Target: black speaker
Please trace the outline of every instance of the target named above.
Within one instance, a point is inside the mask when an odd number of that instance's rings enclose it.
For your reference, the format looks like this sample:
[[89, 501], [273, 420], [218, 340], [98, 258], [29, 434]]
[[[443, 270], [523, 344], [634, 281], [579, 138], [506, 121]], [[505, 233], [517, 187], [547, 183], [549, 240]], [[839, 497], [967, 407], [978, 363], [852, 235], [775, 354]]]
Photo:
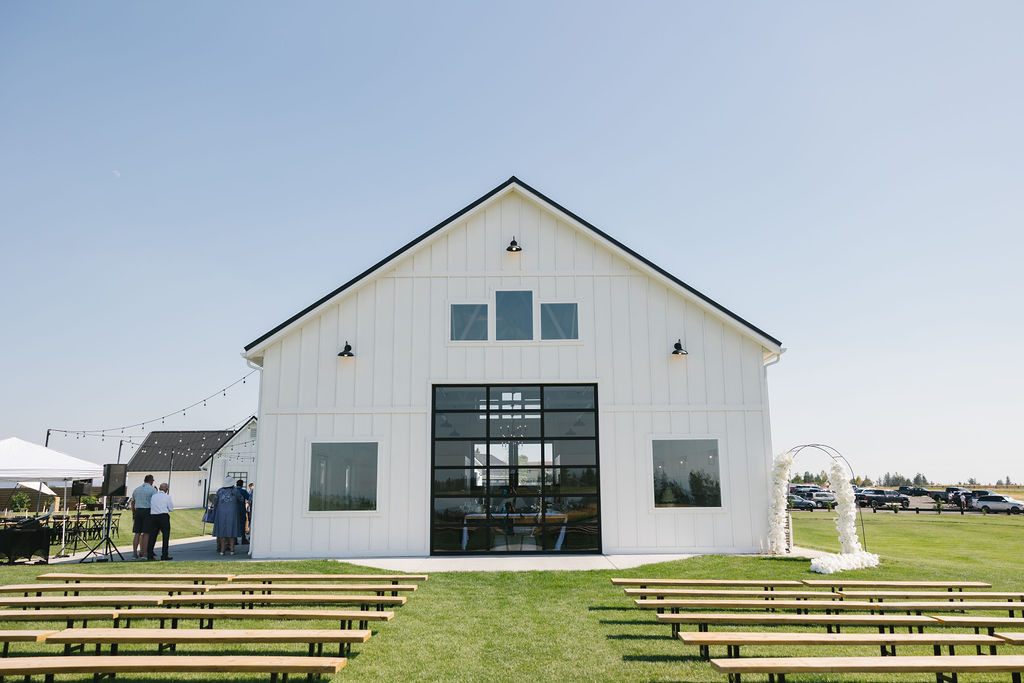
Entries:
[[80, 497], [86, 495], [86, 490], [87, 488], [91, 490], [92, 484], [92, 479], [88, 480], [75, 480], [72, 482], [71, 495], [75, 497]]
[[108, 464], [104, 464], [104, 478], [100, 496], [117, 496], [121, 497], [126, 496], [126, 486], [127, 464]]

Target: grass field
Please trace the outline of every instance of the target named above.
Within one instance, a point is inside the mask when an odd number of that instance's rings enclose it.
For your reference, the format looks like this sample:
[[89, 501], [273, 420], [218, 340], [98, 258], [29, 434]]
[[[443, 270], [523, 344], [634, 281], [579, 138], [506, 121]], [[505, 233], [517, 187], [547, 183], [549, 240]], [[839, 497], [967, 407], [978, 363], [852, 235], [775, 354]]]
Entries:
[[[386, 625], [374, 626], [374, 638], [354, 650], [354, 655], [336, 681], [648, 681], [725, 682], [691, 650], [669, 637], [669, 628], [657, 625], [653, 613], [636, 609], [620, 589], [609, 585], [611, 576], [812, 579], [807, 559], [707, 556], [622, 571], [566, 572], [434, 573]], [[883, 558], [881, 568], [847, 573], [843, 576], [902, 579], [970, 579], [990, 581], [996, 589], [1024, 589], [1019, 563], [1024, 554], [1024, 517], [896, 514], [865, 514], [868, 548]], [[830, 550], [837, 547], [834, 527], [828, 512], [794, 514], [796, 540], [799, 545]], [[245, 572], [367, 572], [365, 568], [329, 561], [247, 563]], [[129, 562], [108, 567], [87, 567], [87, 571], [224, 571], [221, 563], [174, 563], [154, 567]], [[796, 677], [795, 681], [925, 681], [928, 676], [821, 676]], [[257, 645], [231, 650], [222, 647], [188, 646], [179, 650], [262, 654], [298, 652], [303, 648], [274, 649]], [[47, 567], [15, 567], [6, 569], [8, 582], [30, 581]], [[797, 655], [808, 650], [750, 648], [745, 654]], [[163, 681], [171, 678], [124, 674], [117, 681]], [[193, 676], [191, 680], [267, 680], [241, 675], [230, 677]], [[267, 628], [273, 624], [257, 622], [233, 622], [223, 628]], [[841, 654], [877, 654], [876, 649], [845, 649]], [[902, 649], [901, 654], [930, 654], [930, 648]], [[993, 679], [969, 675], [960, 677], [966, 683]], [[1007, 653], [1024, 654], [1024, 648], [1004, 648]], [[121, 651], [140, 653], [152, 651], [125, 647]], [[29, 647], [19, 644], [13, 650], [23, 654]], [[337, 627], [333, 621], [318, 627]]]

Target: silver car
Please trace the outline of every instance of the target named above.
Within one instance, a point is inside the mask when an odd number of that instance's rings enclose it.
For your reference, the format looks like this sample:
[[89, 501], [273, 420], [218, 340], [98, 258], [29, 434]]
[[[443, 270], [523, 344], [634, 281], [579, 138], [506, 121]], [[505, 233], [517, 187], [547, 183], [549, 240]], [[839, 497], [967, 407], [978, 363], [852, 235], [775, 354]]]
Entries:
[[980, 509], [985, 512], [991, 512], [1008, 511], [1015, 514], [1024, 512], [1024, 502], [1015, 499], [1004, 495], [994, 494], [990, 495], [981, 496], [974, 501], [974, 507]]

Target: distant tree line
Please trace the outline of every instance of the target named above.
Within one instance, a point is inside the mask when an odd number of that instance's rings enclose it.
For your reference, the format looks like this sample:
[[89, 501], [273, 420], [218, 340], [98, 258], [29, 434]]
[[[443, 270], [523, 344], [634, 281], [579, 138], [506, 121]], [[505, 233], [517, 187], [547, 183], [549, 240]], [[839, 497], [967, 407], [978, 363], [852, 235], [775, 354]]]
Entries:
[[[850, 482], [857, 486], [879, 486], [892, 487], [907, 486], [926, 487], [936, 484], [919, 471], [911, 478], [898, 473], [886, 472], [875, 480], [865, 477], [856, 477]], [[817, 473], [806, 471], [802, 474], [798, 472], [792, 474], [791, 483], [798, 484], [812, 484], [825, 485], [829, 479], [827, 474], [824, 470]], [[1012, 486], [1016, 484], [1008, 476], [995, 482], [994, 486]], [[969, 477], [964, 484], [968, 486], [980, 486], [979, 481], [973, 477]]]

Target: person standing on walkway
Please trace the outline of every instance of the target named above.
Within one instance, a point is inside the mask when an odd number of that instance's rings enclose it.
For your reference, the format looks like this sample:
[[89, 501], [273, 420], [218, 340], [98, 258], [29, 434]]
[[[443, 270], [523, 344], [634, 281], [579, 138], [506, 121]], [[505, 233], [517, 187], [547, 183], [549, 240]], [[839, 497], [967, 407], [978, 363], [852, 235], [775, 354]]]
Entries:
[[233, 554], [237, 538], [241, 536], [244, 530], [244, 515], [239, 514], [240, 503], [244, 503], [244, 499], [234, 480], [230, 476], [226, 476], [221, 487], [215, 494], [214, 525], [212, 533], [217, 539], [217, 550], [220, 555]]
[[149, 474], [144, 477], [144, 482], [133, 491], [130, 503], [133, 513], [133, 555], [136, 560], [144, 557], [148, 546], [148, 535], [151, 499], [157, 491], [153, 485], [154, 479], [153, 475]]
[[151, 497], [150, 524], [150, 530], [147, 551], [147, 560], [156, 560], [155, 551], [156, 537], [159, 532], [162, 536], [162, 551], [161, 560], [173, 560], [169, 555], [170, 513], [174, 509], [173, 504], [168, 492], [169, 488], [168, 483], [161, 483], [158, 492]]
[[240, 493], [242, 498], [239, 507], [239, 514], [242, 521], [241, 535], [237, 542], [241, 545], [249, 545], [246, 529], [246, 518], [249, 496], [246, 489], [244, 480], [238, 479], [236, 482], [236, 486]]

